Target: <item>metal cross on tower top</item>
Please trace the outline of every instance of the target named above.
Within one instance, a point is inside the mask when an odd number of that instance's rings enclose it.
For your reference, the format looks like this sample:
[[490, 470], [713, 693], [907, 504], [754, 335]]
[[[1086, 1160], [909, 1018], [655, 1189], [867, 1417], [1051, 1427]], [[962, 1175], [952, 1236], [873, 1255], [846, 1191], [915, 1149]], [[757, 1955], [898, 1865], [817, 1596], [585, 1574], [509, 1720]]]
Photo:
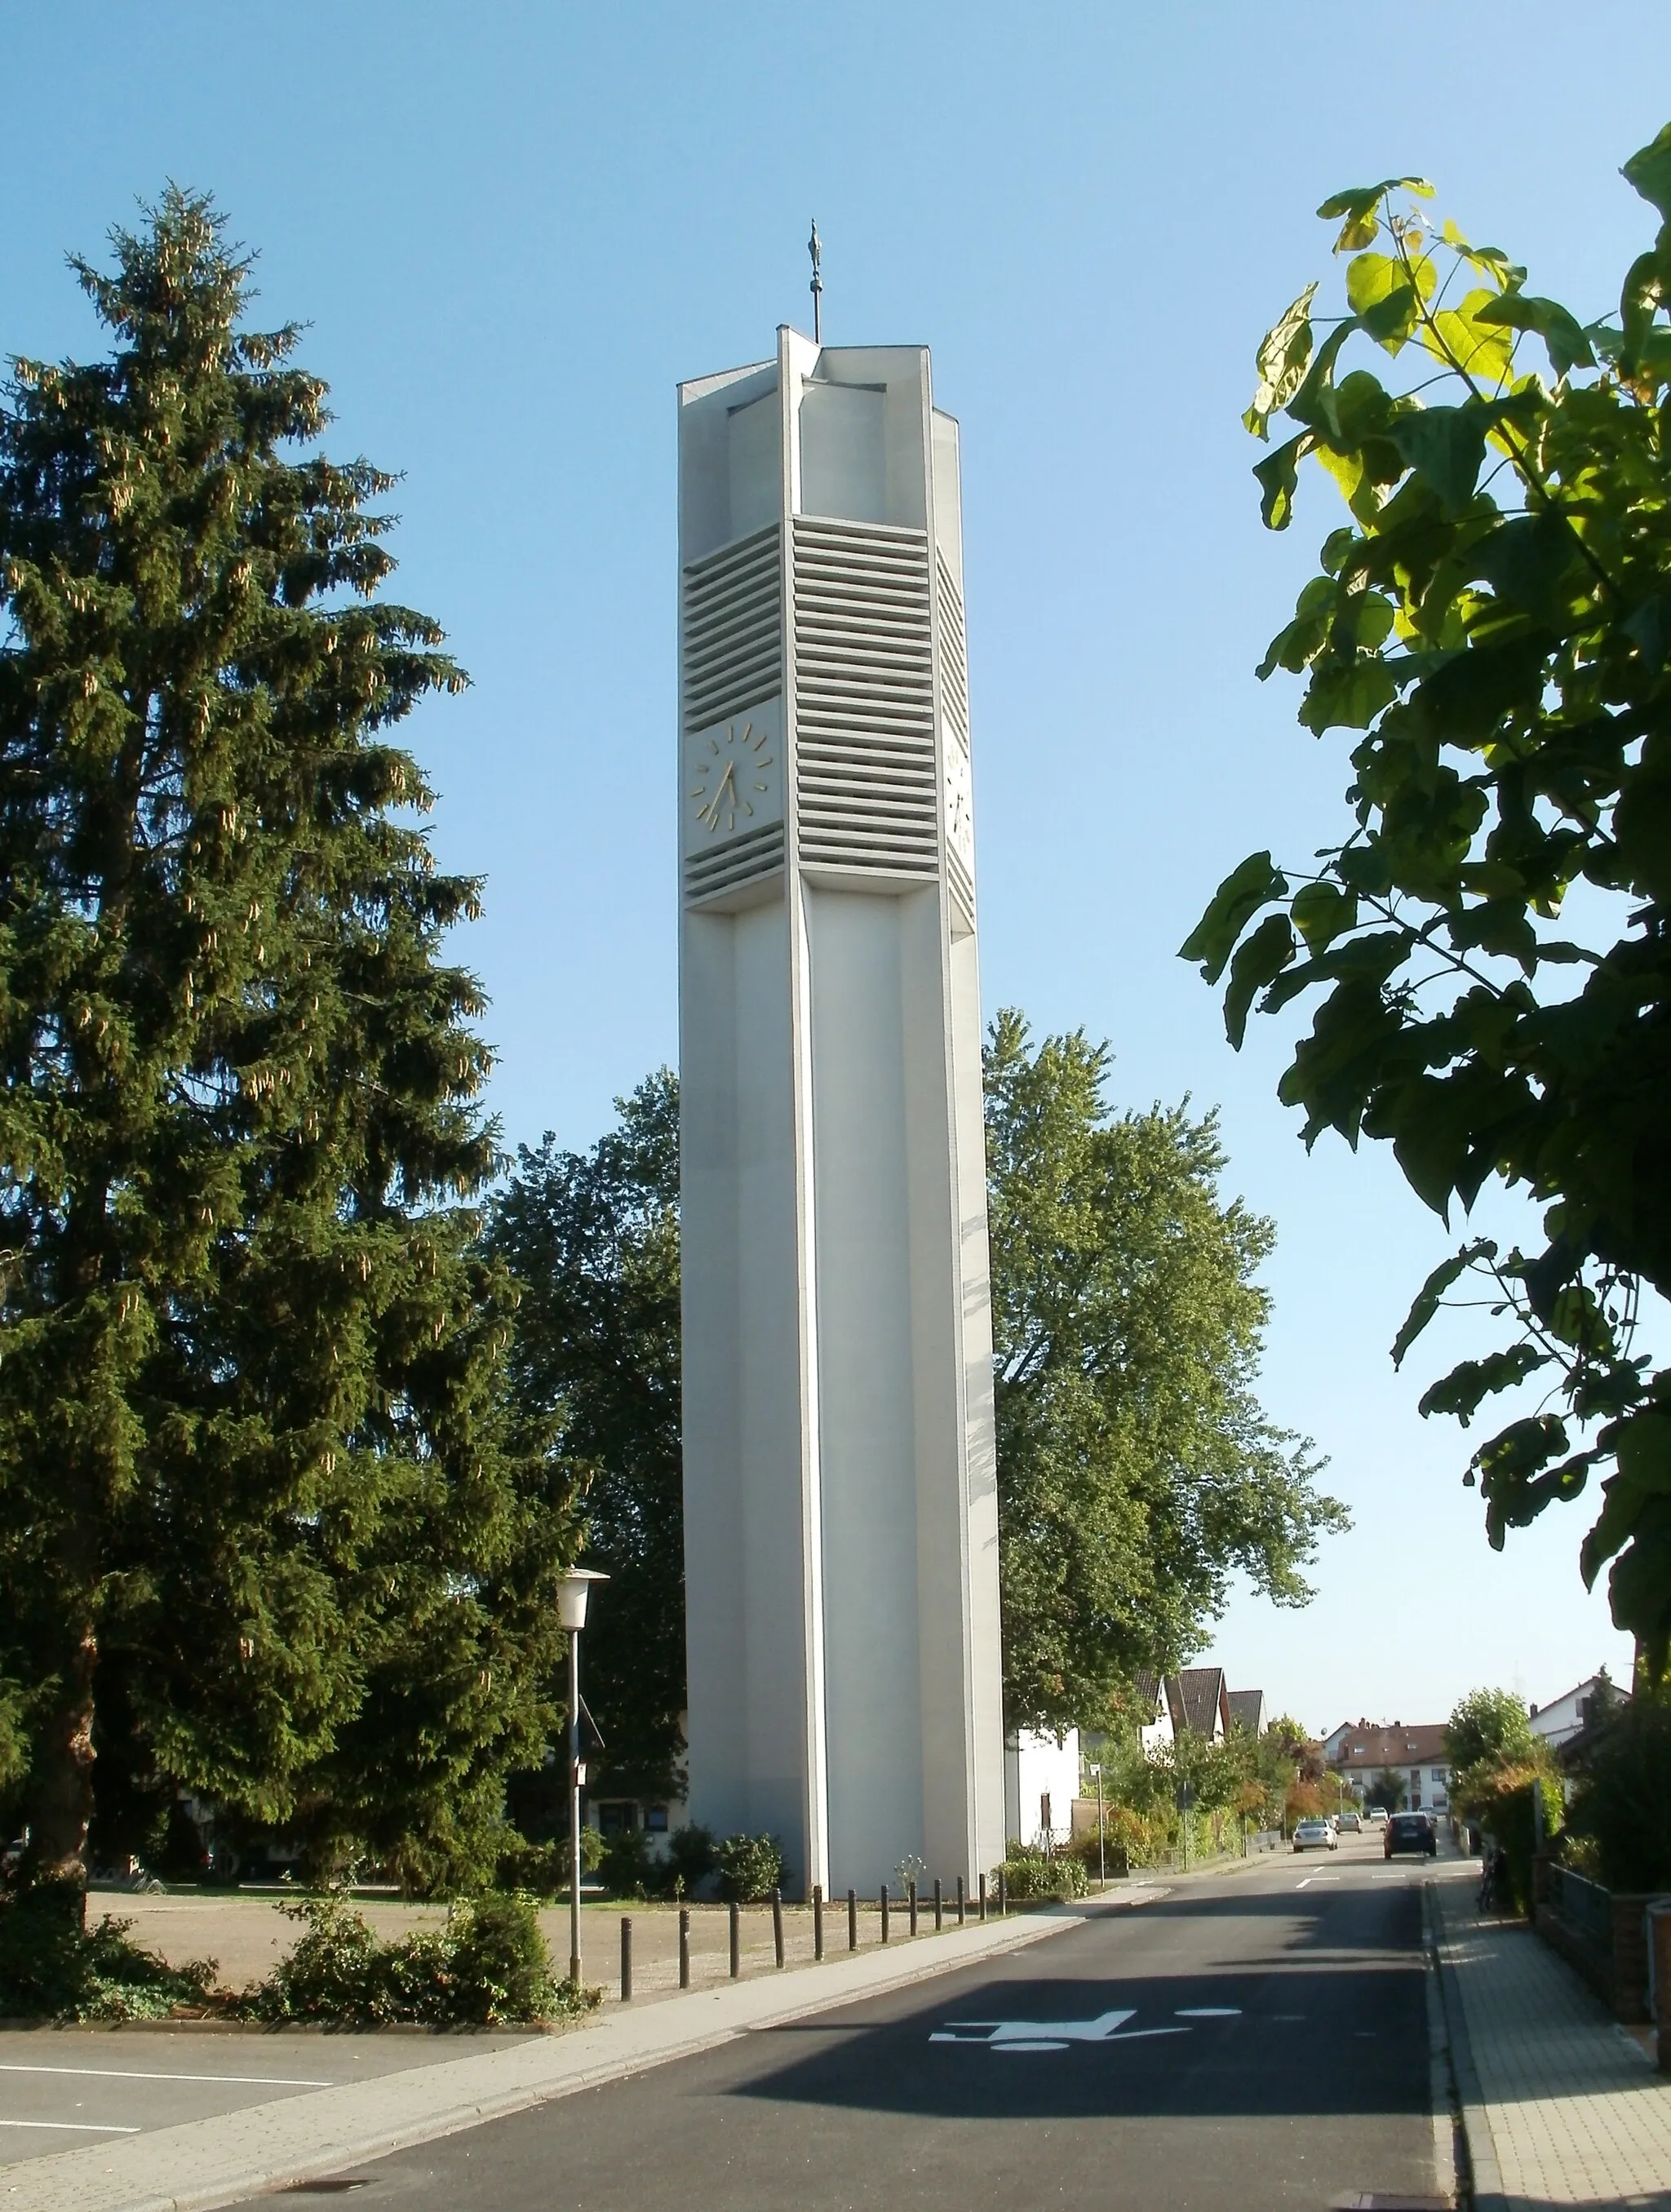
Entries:
[[823, 289], [821, 272], [821, 242], [814, 217], [808, 243], [812, 270], [810, 289], [812, 297], [814, 313], [814, 342], [821, 343], [821, 298]]

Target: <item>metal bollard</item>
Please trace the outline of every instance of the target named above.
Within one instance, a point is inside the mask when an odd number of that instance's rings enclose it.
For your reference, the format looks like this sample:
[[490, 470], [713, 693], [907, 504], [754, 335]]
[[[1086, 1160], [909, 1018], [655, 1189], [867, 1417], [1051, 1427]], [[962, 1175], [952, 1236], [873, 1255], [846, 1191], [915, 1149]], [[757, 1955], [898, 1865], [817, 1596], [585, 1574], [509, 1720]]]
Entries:
[[689, 1908], [681, 1907], [678, 1917], [678, 1956], [680, 1988], [688, 1990], [690, 1986], [690, 1916]]
[[623, 2003], [633, 2000], [632, 1955], [633, 1922], [630, 1916], [623, 1916], [621, 1920], [620, 1938], [620, 1965], [621, 1999]]
[[998, 1910], [1000, 1917], [1006, 1916], [1007, 1911], [1007, 1893], [1006, 1869], [1000, 1868], [998, 1878]]
[[942, 1880], [936, 1876], [933, 1885], [934, 1927], [936, 1934], [942, 1931], [944, 1923]]
[[785, 1963], [783, 1917], [781, 1889], [774, 1888], [771, 1901], [775, 1967], [781, 1971]]
[[914, 1939], [918, 1932], [918, 1889], [916, 1881], [913, 1879], [908, 1885], [908, 1924], [909, 1936]]
[[956, 1908], [957, 1923], [960, 1928], [966, 1924], [967, 1909], [967, 1891], [966, 1878], [961, 1875], [957, 1879]]
[[822, 1885], [814, 1885], [812, 1898], [815, 1963], [822, 1961], [824, 1955], [823, 1913], [824, 1897]]
[[856, 1891], [850, 1887], [847, 1893], [848, 1905], [848, 1948], [850, 1952], [856, 1952], [859, 1947], [858, 1913]]
[[979, 1877], [979, 1896], [978, 1912], [981, 1923], [985, 1924], [987, 1918], [987, 1876], [983, 1871]]
[[884, 1945], [890, 1941], [890, 1901], [888, 1887], [884, 1882], [880, 1887], [880, 1941]]
[[738, 1903], [732, 1900], [729, 1908], [729, 1968], [731, 1978], [737, 1979], [740, 1975], [740, 1910]]

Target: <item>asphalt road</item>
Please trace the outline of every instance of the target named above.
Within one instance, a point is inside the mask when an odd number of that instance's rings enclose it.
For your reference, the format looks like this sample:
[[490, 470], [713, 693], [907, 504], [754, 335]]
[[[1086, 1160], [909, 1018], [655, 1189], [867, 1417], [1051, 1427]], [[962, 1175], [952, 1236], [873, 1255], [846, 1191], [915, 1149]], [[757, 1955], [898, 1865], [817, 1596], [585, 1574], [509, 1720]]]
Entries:
[[1164, 1902], [1096, 1918], [1015, 1955], [792, 2024], [353, 2170], [352, 2202], [466, 2212], [763, 2212], [923, 2207], [970, 2212], [1049, 2206], [1100, 2212], [1251, 2212], [1436, 2196], [1419, 1864], [1386, 1865], [1368, 1839], [1331, 1854], [1281, 1857], [1224, 1877], [1180, 1885]]

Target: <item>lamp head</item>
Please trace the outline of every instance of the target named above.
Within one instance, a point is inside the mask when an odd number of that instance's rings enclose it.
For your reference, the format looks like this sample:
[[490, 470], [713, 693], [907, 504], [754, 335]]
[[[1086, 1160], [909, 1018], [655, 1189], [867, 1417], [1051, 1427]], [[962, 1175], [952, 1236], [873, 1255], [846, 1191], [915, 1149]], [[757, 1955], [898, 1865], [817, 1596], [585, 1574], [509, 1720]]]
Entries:
[[599, 1571], [574, 1566], [565, 1575], [557, 1588], [557, 1605], [560, 1624], [566, 1632], [579, 1632], [586, 1625], [589, 1589], [592, 1583], [609, 1579], [608, 1575]]

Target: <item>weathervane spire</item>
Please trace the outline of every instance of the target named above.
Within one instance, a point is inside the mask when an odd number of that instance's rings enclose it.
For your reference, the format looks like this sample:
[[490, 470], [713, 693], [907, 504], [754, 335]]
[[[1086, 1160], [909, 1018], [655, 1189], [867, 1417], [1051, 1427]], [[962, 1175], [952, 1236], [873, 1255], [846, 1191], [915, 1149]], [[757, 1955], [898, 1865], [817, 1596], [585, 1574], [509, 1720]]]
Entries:
[[814, 217], [808, 244], [812, 271], [810, 287], [813, 304], [815, 343], [821, 343], [821, 300], [823, 287], [821, 270], [822, 245]]

